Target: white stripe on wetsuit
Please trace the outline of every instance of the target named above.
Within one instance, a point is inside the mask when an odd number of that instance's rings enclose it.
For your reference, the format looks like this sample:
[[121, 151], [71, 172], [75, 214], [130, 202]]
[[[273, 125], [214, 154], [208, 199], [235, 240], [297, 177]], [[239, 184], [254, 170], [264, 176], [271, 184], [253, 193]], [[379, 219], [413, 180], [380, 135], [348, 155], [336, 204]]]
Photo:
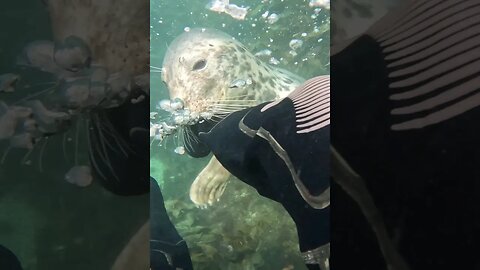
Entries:
[[[286, 97], [292, 100], [295, 109], [297, 128], [297, 133], [308, 133], [322, 128], [330, 124], [330, 75], [324, 75], [322, 76], [318, 76], [308, 80], [294, 90], [290, 95]], [[272, 102], [264, 106], [260, 111], [263, 112], [273, 107], [282, 101], [283, 99], [273, 102]]]
[[318, 76], [307, 81], [291, 93], [288, 98], [292, 100], [295, 109], [297, 125], [297, 133], [308, 133], [322, 128], [330, 124], [330, 76]]
[[[381, 29], [374, 26], [369, 34], [377, 40], [382, 48], [388, 68], [390, 84], [389, 88], [394, 92], [389, 96], [395, 106], [391, 111], [392, 115], [402, 115], [410, 118], [391, 125], [392, 130], [400, 130], [417, 129], [446, 121], [480, 106], [480, 1], [476, 0], [459, 1], [455, 0], [420, 0], [394, 14], [395, 20], [390, 20], [390, 27]], [[422, 116], [413, 114], [424, 112]], [[402, 105], [397, 104], [402, 101]]]

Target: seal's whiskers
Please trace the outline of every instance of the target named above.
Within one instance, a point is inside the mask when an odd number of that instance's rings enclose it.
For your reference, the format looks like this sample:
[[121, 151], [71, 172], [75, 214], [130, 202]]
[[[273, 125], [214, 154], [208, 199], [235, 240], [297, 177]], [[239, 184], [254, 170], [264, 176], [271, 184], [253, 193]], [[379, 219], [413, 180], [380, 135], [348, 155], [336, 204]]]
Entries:
[[251, 94], [244, 94], [242, 95], [231, 95], [227, 96], [231, 99], [240, 98], [251, 96]]
[[51, 87], [47, 88], [36, 93], [29, 95], [28, 95], [24, 98], [20, 99], [13, 103], [11, 104], [13, 105], [17, 105], [24, 102], [36, 97], [46, 94], [49, 92], [54, 91], [58, 85], [59, 84], [55, 83], [56, 84]]
[[12, 147], [10, 146], [8, 146], [5, 150], [0, 161], [0, 164], [3, 164], [5, 162], [6, 158]]
[[222, 103], [218, 103], [216, 104], [212, 104], [211, 106], [217, 107], [234, 108], [243, 108], [255, 105], [257, 103], [245, 104], [234, 104]]
[[247, 103], [248, 104], [253, 105], [258, 104], [258, 100], [250, 99], [225, 99], [227, 100], [209, 101], [205, 101], [206, 104], [213, 106], [217, 105], [234, 106], [241, 106], [245, 107]]
[[33, 149], [28, 150], [26, 154], [24, 156], [21, 161], [21, 164], [27, 164], [28, 160], [28, 159], [33, 151], [34, 151], [35, 148], [31, 148]]
[[37, 86], [49, 85], [53, 85], [59, 82], [57, 81], [49, 81], [47, 82], [36, 83], [31, 85], [26, 85], [22, 88], [27, 88], [27, 89], [36, 87]]
[[258, 101], [256, 100], [220, 100], [222, 101], [214, 102], [212, 103], [215, 104], [219, 104], [238, 105], [243, 105], [244, 103], [248, 103], [257, 104]]
[[155, 119], [159, 122], [164, 122], [170, 119], [170, 117], [168, 116], [161, 116], [163, 117], [159, 117], [158, 119]]
[[116, 131], [111, 122], [106, 119], [102, 120], [104, 121], [100, 121], [100, 126], [105, 133], [106, 131], [108, 135], [114, 139], [116, 146], [115, 144], [116, 148], [111, 145], [109, 146], [114, 152], [117, 147], [127, 158], [129, 156], [129, 152], [131, 153], [135, 151], [125, 142], [123, 138], [119, 136], [119, 135]]
[[[66, 149], [67, 139], [67, 134], [68, 134], [66, 131], [64, 134], [63, 132], [62, 139], [62, 149], [63, 155], [65, 160], [68, 161], [68, 157]], [[24, 157], [24, 161], [21, 162], [23, 163], [26, 159], [26, 157]]]
[[48, 142], [48, 137], [45, 137], [42, 139], [44, 142], [40, 149], [39, 160], [39, 171], [42, 172], [43, 172], [43, 157], [46, 146]]
[[169, 45], [167, 44], [169, 43], [165, 43], [166, 49], [167, 49], [167, 53], [171, 51], [171, 49]]
[[[92, 141], [94, 145], [93, 147], [99, 151], [98, 155], [103, 163], [106, 163], [107, 158], [106, 160], [105, 154], [101, 147], [102, 141], [106, 140], [105, 139], [103, 132], [100, 128], [99, 125], [98, 115], [93, 115], [92, 118], [91, 124], [95, 127], [92, 129], [95, 131], [94, 132], [98, 133], [98, 138], [97, 136], [93, 137], [95, 139]], [[97, 166], [96, 162], [96, 159], [92, 156], [92, 160]]]
[[241, 107], [239, 108], [214, 108], [211, 110], [213, 114], [216, 114], [218, 112], [225, 112], [230, 113], [235, 112], [246, 108], [248, 107]]
[[182, 126], [181, 128], [180, 126], [181, 136], [183, 140], [183, 146], [187, 146], [191, 148], [194, 143], [198, 143], [199, 141], [199, 139], [197, 137], [193, 132], [188, 126]]
[[237, 103], [230, 103], [226, 102], [214, 103], [209, 106], [209, 110], [210, 112], [211, 110], [214, 115], [223, 115], [228, 114], [247, 108], [256, 104], [256, 100], [247, 100], [250, 102], [245, 102], [245, 100], [240, 100], [238, 101], [234, 101]]
[[193, 145], [192, 140], [193, 136], [189, 133], [192, 131], [187, 128], [183, 127], [180, 128], [180, 129], [182, 141], [183, 141], [183, 146], [191, 147]]
[[195, 135], [191, 129], [186, 127], [187, 128], [184, 128], [188, 137], [189, 137], [190, 141], [192, 141], [196, 143], [200, 142], [199, 141], [199, 139]]
[[[118, 182], [120, 180], [119, 179], [116, 173], [111, 164], [110, 158], [106, 147], [106, 142], [107, 140], [104, 133], [106, 130], [102, 128], [102, 124], [105, 124], [105, 121], [101, 121], [98, 115], [95, 115], [92, 119], [92, 123], [95, 127], [97, 133], [98, 133], [99, 137], [98, 141], [96, 140], [93, 142], [96, 144], [95, 148], [100, 151], [99, 152], [99, 158], [100, 156], [102, 162], [107, 165], [111, 173]], [[111, 136], [115, 139], [117, 138], [112, 134]]]
[[[91, 164], [95, 169], [95, 170], [98, 174], [98, 175], [104, 179], [106, 178], [96, 160], [94, 157], [92, 149], [91, 151], [90, 149], [89, 153]], [[86, 131], [87, 139], [87, 145], [91, 146], [91, 140], [90, 129], [91, 121], [87, 121], [87, 127]]]
[[107, 135], [113, 138], [115, 137], [113, 133], [100, 121], [98, 116], [97, 116], [95, 121], [94, 121], [97, 125], [98, 131], [100, 136], [100, 140], [102, 140], [110, 149], [116, 153], [118, 153], [114, 147], [110, 144], [109, 140], [105, 138], [106, 136], [104, 135]]
[[214, 112], [218, 112], [223, 111], [230, 112], [240, 110], [244, 107], [228, 108], [230, 107], [212, 107], [212, 111]]
[[162, 73], [162, 68], [160, 67], [150, 65], [150, 73]]
[[179, 131], [180, 136], [179, 136], [182, 140], [183, 141], [183, 145], [187, 146], [188, 145], [191, 143], [189, 136], [187, 132], [186, 128], [181, 127], [180, 126]]
[[216, 123], [217, 123], [223, 119], [224, 117], [217, 115], [213, 115], [211, 119], [211, 121], [215, 122]]

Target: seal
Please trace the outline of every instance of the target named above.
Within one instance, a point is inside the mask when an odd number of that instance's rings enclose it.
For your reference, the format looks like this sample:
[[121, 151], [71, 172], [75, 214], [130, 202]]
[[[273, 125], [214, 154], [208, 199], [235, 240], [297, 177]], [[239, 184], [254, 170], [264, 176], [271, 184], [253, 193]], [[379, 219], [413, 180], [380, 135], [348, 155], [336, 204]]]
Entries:
[[[195, 28], [178, 36], [170, 45], [163, 62], [161, 76], [168, 89], [171, 99], [180, 99], [191, 113], [200, 115], [211, 114], [211, 118], [214, 122], [222, 119], [230, 113], [268, 101], [277, 100], [285, 97], [304, 81], [304, 79], [286, 70], [268, 65], [256, 57], [242, 44], [230, 36], [218, 30], [201, 28]], [[197, 176], [190, 189], [190, 199], [199, 206], [205, 206], [219, 200], [231, 174], [213, 157], [208, 164]], [[195, 140], [189, 132], [183, 132], [183, 140], [186, 145]]]

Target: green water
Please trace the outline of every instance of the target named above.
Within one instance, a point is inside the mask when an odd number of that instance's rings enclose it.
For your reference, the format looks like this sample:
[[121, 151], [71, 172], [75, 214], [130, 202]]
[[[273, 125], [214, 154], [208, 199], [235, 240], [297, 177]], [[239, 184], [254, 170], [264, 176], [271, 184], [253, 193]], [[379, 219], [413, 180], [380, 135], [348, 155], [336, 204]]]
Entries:
[[[54, 136], [48, 140], [43, 156], [37, 150], [29, 157], [30, 165], [21, 164], [26, 151], [10, 151], [0, 166], [0, 243], [13, 251], [19, 258], [25, 270], [54, 270], [58, 269], [83, 270], [87, 269], [96, 270], [109, 269], [113, 262], [129, 239], [148, 218], [149, 204], [149, 195], [127, 198], [113, 195], [95, 183], [87, 188], [81, 188], [68, 183], [64, 179], [64, 175], [72, 165], [72, 152], [68, 151], [67, 155], [71, 160], [65, 160], [61, 146], [62, 136]], [[0, 12], [0, 74], [19, 71], [14, 67], [15, 58], [28, 42], [36, 40], [51, 40], [50, 24], [47, 11], [41, 1], [35, 0], [24, 1], [2, 1]], [[51, 81], [52, 77], [37, 73], [26, 75], [25, 80], [37, 83]], [[79, 148], [78, 158], [81, 162], [87, 160], [84, 136]], [[4, 156], [6, 144], [0, 141], [0, 158]], [[11, 100], [27, 94], [19, 91], [18, 96], [9, 96]], [[74, 128], [66, 136], [73, 136]], [[35, 91], [42, 88], [35, 88], [27, 91]], [[80, 126], [80, 130], [85, 131], [84, 127]]]
[[[291, 219], [280, 205], [258, 195], [254, 189], [235, 179], [230, 182], [220, 201], [207, 209], [197, 209], [190, 200], [188, 194], [190, 185], [209, 159], [194, 159], [184, 155], [178, 155], [173, 152], [175, 144], [171, 142], [163, 146], [152, 144], [151, 153], [151, 173], [159, 182], [166, 201], [166, 206], [170, 216], [180, 233], [188, 243], [195, 269], [233, 269], [305, 269], [299, 253], [295, 226]], [[187, 27], [215, 28], [235, 37], [254, 53], [269, 48], [276, 59], [284, 58], [278, 66], [306, 78], [329, 73], [329, 54], [330, 32], [329, 11], [323, 9], [314, 17], [314, 8], [308, 7], [308, 1], [296, 0], [274, 1], [230, 1], [238, 5], [251, 6], [245, 21], [238, 21], [225, 14], [215, 13], [204, 8], [208, 1], [167, 1], [157, 0], [151, 2], [151, 65], [161, 67], [168, 44]], [[168, 92], [161, 80], [159, 73], [151, 73], [151, 103], [152, 109], [162, 98], [168, 98]], [[294, 38], [301, 39], [305, 42], [294, 57], [289, 54], [289, 41]], [[280, 15], [280, 19], [272, 25], [266, 23], [261, 16], [266, 10]], [[319, 30], [314, 33], [314, 26]]]

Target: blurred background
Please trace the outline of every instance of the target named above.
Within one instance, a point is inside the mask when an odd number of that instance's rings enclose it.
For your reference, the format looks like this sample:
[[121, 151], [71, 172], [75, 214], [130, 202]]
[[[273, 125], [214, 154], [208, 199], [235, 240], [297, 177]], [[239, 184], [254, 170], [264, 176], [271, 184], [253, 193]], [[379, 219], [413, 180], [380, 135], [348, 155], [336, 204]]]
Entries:
[[[114, 195], [93, 181], [92, 185], [83, 188], [69, 183], [65, 180], [65, 175], [72, 166], [76, 155], [79, 163], [88, 164], [88, 154], [86, 143], [86, 128], [84, 119], [80, 119], [78, 126], [74, 125], [64, 134], [60, 134], [40, 141], [32, 152], [27, 155], [28, 151], [9, 148], [9, 140], [0, 140], [0, 243], [13, 251], [19, 258], [25, 270], [86, 269], [109, 269], [113, 262], [130, 238], [149, 217], [149, 199], [148, 195], [127, 198]], [[17, 73], [22, 77], [18, 84], [18, 91], [10, 94], [0, 93], [0, 101], [10, 105], [32, 95], [38, 94], [52, 86], [53, 76], [44, 72], [27, 69], [19, 69], [15, 64], [18, 57], [27, 43], [40, 40], [53, 40], [49, 17], [45, 4], [37, 0], [2, 1], [0, 11], [0, 74]]]

